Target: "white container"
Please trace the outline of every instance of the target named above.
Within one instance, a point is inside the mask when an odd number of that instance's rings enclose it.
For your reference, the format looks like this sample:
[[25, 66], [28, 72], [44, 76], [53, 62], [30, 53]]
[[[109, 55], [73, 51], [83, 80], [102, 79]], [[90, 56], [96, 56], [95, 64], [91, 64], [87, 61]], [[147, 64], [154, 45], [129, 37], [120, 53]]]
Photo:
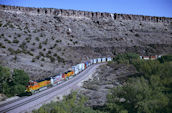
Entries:
[[149, 60], [149, 56], [143, 56], [144, 61], [145, 60]]
[[101, 63], [101, 58], [99, 58], [97, 59], [98, 63]]
[[79, 70], [77, 64], [76, 66], [72, 66], [72, 70], [73, 70], [75, 75], [79, 73]]
[[83, 63], [81, 63], [82, 67], [82, 72], [85, 68], [85, 64]]
[[91, 61], [88, 61], [88, 66], [92, 65], [91, 64]]
[[106, 62], [106, 58], [102, 58], [102, 62]]
[[79, 72], [83, 71], [85, 68], [85, 64], [84, 63], [80, 63], [79, 65], [78, 63], [78, 68]]
[[79, 64], [77, 66], [79, 72], [83, 71], [82, 70], [82, 66], [83, 65]]
[[93, 59], [93, 62], [94, 64], [97, 63], [97, 59]]
[[51, 81], [50, 79], [52, 86], [54, 83], [53, 76], [52, 78], [51, 76]]
[[142, 55], [141, 57], [140, 55], [140, 59], [143, 59]]
[[92, 58], [90, 61], [91, 65], [92, 65], [94, 61], [93, 60]]
[[107, 61], [112, 61], [112, 59], [113, 58], [109, 57], [108, 56]]

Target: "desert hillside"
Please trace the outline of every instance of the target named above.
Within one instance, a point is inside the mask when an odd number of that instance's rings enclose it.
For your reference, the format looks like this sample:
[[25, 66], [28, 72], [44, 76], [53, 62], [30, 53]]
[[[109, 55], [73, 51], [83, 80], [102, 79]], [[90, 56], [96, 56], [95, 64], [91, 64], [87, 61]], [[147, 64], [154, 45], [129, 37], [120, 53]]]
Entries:
[[69, 68], [73, 65], [91, 58], [113, 56], [119, 53], [128, 52], [135, 52], [141, 55], [148, 55], [163, 54], [172, 53], [172, 18], [159, 17], [155, 17], [136, 15], [116, 14], [93, 12], [81, 11], [46, 8], [31, 8], [8, 6], [0, 5], [0, 63], [11, 68], [18, 68], [23, 69], [30, 74], [31, 79], [36, 79], [62, 72]]

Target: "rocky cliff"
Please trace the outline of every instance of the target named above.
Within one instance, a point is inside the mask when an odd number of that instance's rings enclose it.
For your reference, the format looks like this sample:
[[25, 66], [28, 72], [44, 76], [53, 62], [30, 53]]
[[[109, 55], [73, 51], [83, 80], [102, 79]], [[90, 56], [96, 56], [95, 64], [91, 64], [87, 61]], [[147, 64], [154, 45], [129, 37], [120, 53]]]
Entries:
[[12, 6], [0, 5], [0, 54], [1, 64], [6, 65], [12, 68], [21, 68], [28, 72], [32, 79], [37, 79], [38, 76], [43, 78], [43, 77], [52, 75], [64, 71], [73, 65], [91, 58], [99, 57], [112, 56], [119, 53], [124, 52], [134, 52], [138, 53], [142, 55], [157, 54], [163, 54], [172, 53], [172, 18], [160, 17], [155, 17], [139, 15], [116, 14], [108, 13], [93, 12], [81, 11], [46, 8], [36, 8], [18, 7]]
[[121, 14], [113, 13], [108, 13], [92, 12], [83, 11], [69, 10], [58, 9], [50, 8], [37, 8], [25, 7], [9, 6], [4, 5], [0, 5], [0, 10], [4, 10], [4, 11], [8, 12], [23, 13], [33, 15], [40, 15], [59, 16], [65, 16], [78, 17], [95, 18], [110, 18], [114, 20], [131, 20], [140, 21], [157, 22], [168, 22], [166, 23], [172, 22], [172, 18], [150, 16], [136, 15]]

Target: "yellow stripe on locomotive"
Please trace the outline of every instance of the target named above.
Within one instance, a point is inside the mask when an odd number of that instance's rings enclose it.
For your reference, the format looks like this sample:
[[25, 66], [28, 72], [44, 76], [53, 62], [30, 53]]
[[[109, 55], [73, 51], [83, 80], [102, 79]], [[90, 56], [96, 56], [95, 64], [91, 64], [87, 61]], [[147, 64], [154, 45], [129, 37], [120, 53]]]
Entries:
[[30, 81], [29, 84], [26, 89], [27, 92], [32, 92], [32, 93], [38, 90], [43, 87], [48, 86], [50, 84], [50, 80], [43, 80], [45, 81], [38, 82]]

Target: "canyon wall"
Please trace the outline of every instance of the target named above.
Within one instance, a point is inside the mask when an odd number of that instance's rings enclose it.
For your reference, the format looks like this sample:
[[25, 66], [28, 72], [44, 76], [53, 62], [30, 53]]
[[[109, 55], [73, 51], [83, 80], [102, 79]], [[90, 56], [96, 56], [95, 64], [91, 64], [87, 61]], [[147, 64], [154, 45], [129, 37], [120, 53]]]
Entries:
[[172, 22], [172, 18], [162, 17], [149, 16], [137, 15], [124, 14], [110, 13], [91, 12], [85, 11], [69, 10], [58, 9], [50, 8], [36, 8], [26, 7], [10, 6], [4, 5], [0, 5], [0, 10], [9, 11], [14, 11], [20, 13], [33, 14], [40, 15], [57, 16], [71, 16], [78, 17], [95, 18], [107, 18], [117, 20], [132, 20], [136, 21], [159, 22], [168, 23]]

